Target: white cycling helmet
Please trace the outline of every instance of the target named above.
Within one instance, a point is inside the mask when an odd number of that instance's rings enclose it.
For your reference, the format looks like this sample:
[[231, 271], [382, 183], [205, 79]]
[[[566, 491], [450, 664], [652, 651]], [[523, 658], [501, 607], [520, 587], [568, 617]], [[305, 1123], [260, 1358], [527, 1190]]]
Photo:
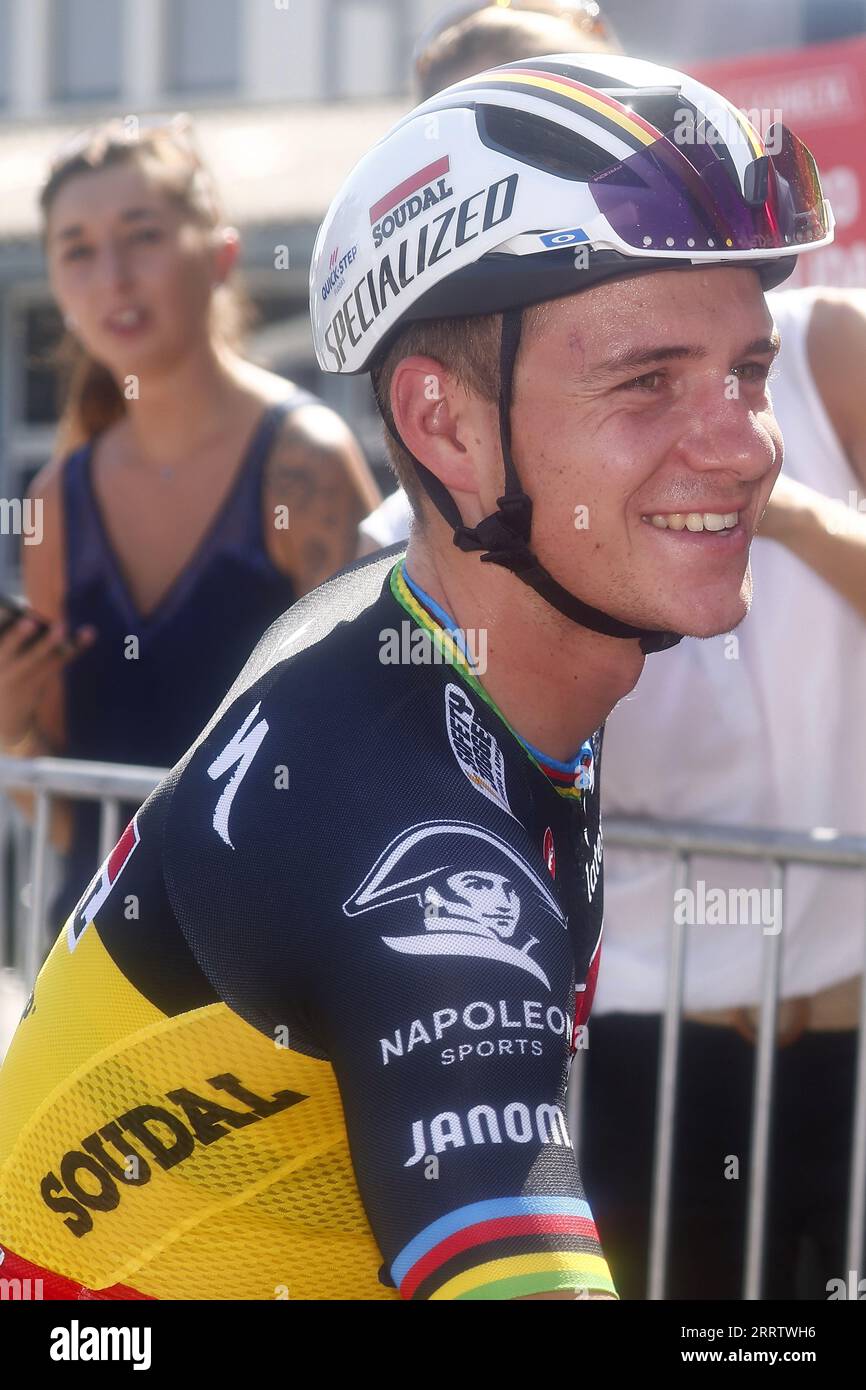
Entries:
[[496, 514], [467, 529], [447, 488], [416, 460], [419, 478], [463, 549], [483, 549], [482, 559], [506, 565], [574, 621], [610, 635], [639, 638], [646, 651], [673, 645], [677, 634], [649, 632], [592, 609], [560, 586], [530, 551], [531, 501], [522, 491], [510, 452], [509, 421], [511, 382], [523, 307], [578, 291], [612, 277], [708, 264], [753, 265], [768, 290], [791, 274], [798, 254], [830, 243], [835, 225], [813, 159], [805, 145], [781, 123], [771, 126], [764, 138], [726, 98], [678, 71], [618, 54], [560, 54], [496, 67], [444, 89], [408, 114], [357, 164], [332, 204], [317, 236], [310, 269], [311, 312], [316, 359], [326, 373], [374, 372], [399, 330], [412, 321], [503, 312], [500, 415], [507, 484]]

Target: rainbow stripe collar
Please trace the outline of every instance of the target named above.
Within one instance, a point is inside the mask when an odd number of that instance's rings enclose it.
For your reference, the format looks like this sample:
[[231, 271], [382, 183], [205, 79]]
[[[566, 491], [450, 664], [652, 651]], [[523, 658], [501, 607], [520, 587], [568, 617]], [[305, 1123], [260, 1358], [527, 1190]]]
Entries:
[[573, 759], [565, 762], [550, 758], [519, 735], [471, 671], [471, 659], [459, 629], [451, 616], [408, 575], [403, 556], [395, 563], [390, 574], [390, 587], [395, 598], [421, 628], [426, 631], [447, 662], [455, 668], [463, 680], [483, 699], [522, 747], [532, 763], [544, 774], [559, 794], [569, 800], [580, 801], [594, 760], [592, 745], [588, 739]]

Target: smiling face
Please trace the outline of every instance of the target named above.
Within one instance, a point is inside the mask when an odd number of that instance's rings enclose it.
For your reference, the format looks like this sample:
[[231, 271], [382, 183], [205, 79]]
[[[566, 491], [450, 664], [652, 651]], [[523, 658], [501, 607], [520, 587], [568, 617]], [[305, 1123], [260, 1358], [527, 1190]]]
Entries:
[[165, 189], [156, 166], [141, 159], [130, 159], [113, 166], [73, 175], [59, 188], [47, 218], [46, 245], [52, 289], [63, 313], [73, 321], [75, 334], [88, 352], [118, 377], [151, 369], [167, 370], [208, 332], [212, 287], [227, 274], [235, 252], [231, 232], [217, 232], [195, 220]]
[[[744, 268], [713, 267], [661, 272], [616, 280], [548, 305], [522, 347], [514, 379], [513, 451], [522, 483], [534, 502], [532, 544], [541, 561], [566, 587], [597, 608], [637, 625], [705, 636], [730, 631], [746, 615], [752, 594], [747, 551], [782, 463], [782, 441], [767, 395], [767, 375], [777, 346], [757, 272]], [[500, 482], [482, 487], [483, 504], [493, 511]]]

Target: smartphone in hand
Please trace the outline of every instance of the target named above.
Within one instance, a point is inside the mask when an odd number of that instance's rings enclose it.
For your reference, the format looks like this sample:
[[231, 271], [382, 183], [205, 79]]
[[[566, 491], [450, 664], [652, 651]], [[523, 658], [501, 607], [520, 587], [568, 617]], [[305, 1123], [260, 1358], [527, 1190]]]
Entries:
[[0, 638], [4, 635], [13, 624], [26, 617], [37, 624], [37, 629], [24, 645], [23, 650], [30, 649], [49, 629], [49, 624], [30, 609], [23, 600], [0, 592]]

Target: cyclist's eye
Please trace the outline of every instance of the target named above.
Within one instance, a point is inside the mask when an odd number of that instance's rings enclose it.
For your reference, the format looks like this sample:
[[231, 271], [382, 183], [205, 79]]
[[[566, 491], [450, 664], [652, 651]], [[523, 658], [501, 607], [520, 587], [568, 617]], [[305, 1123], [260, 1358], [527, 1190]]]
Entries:
[[742, 363], [735, 369], [735, 373], [743, 380], [757, 384], [765, 384], [770, 376], [770, 363], [753, 362]]
[[82, 244], [70, 247], [66, 250], [62, 257], [62, 261], [70, 261], [82, 259], [91, 254], [91, 248]]
[[653, 392], [665, 379], [665, 374], [660, 371], [652, 371], [622, 383], [619, 389], [624, 390]]
[[162, 230], [154, 226], [139, 229], [131, 239], [135, 241], [148, 242], [156, 242], [162, 239]]

